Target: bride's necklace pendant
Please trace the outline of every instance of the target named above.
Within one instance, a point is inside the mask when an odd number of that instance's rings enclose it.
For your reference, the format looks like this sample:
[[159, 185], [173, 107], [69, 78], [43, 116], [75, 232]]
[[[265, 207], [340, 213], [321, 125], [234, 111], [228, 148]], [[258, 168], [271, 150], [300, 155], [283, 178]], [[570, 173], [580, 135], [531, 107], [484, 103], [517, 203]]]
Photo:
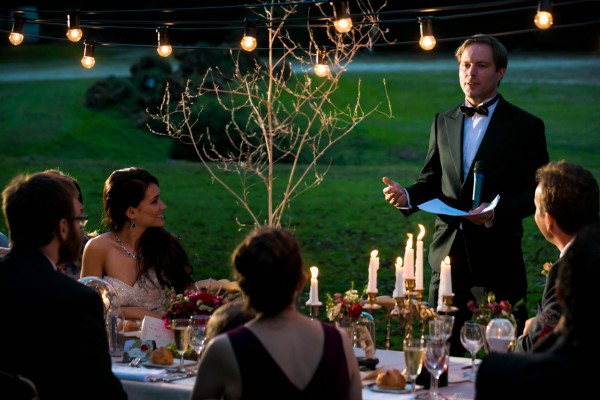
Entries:
[[135, 260], [141, 259], [144, 256], [141, 254], [137, 255], [129, 251], [124, 245], [119, 238], [115, 232], [115, 239], [116, 241], [120, 246], [123, 252], [129, 257]]

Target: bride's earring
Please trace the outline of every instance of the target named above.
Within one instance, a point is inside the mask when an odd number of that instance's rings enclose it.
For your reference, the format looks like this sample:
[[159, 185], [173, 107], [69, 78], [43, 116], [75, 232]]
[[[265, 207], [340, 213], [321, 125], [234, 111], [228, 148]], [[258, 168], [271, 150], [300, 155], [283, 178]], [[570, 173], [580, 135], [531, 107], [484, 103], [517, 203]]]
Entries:
[[135, 223], [135, 219], [130, 221], [130, 226], [131, 228], [135, 228], [136, 224]]

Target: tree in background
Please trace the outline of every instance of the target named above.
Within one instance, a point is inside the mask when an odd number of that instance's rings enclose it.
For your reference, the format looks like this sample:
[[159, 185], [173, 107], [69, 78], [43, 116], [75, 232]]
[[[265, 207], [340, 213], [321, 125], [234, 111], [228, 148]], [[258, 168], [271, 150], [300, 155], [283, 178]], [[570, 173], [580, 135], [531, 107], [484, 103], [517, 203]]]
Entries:
[[[353, 98], [334, 96], [343, 73], [359, 51], [371, 48], [377, 41], [386, 40], [384, 31], [379, 28], [377, 16], [386, 3], [376, 10], [367, 0], [357, 0], [351, 3], [352, 10], [348, 14], [348, 1], [301, 4], [281, 1], [269, 2], [252, 9], [254, 19], [247, 21], [246, 35], [256, 26], [256, 32], [265, 33], [257, 38], [263, 58], [257, 59], [249, 69], [241, 69], [239, 59], [240, 51], [230, 50], [232, 70], [226, 71], [219, 67], [207, 69], [199, 84], [194, 86], [190, 80], [180, 96], [173, 98], [167, 87], [159, 109], [148, 112], [154, 123], [146, 125], [152, 133], [172, 137], [193, 147], [200, 161], [213, 179], [225, 188], [248, 213], [251, 223], [237, 219], [240, 225], [281, 226], [284, 211], [289, 208], [293, 199], [322, 182], [331, 164], [331, 159], [324, 167], [319, 163], [333, 146], [349, 134], [366, 118], [374, 112], [380, 112], [381, 103], [366, 109], [361, 104], [360, 80]], [[231, 116], [222, 132], [216, 133], [207, 128], [199, 129], [204, 120], [211, 118], [204, 107], [215, 102]], [[336, 28], [339, 20], [352, 16], [352, 29]], [[384, 80], [383, 90], [387, 115], [391, 116], [391, 108]], [[230, 145], [225, 148], [214, 145], [225, 140]], [[225, 176], [233, 173], [239, 178], [235, 182]]]

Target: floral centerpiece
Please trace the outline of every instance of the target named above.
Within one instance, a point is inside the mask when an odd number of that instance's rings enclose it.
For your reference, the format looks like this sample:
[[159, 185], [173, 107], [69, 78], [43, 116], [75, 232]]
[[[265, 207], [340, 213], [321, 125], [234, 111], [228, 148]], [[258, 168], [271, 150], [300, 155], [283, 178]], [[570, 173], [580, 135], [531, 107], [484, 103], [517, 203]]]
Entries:
[[[486, 326], [493, 318], [507, 318], [512, 324], [516, 326], [516, 321], [512, 311], [513, 311], [513, 307], [509, 301], [505, 300], [498, 302], [497, 303], [495, 295], [492, 291], [487, 294], [485, 294], [479, 303], [472, 300], [467, 303], [467, 307], [473, 314], [473, 319], [481, 325]], [[515, 308], [525, 303], [521, 298], [515, 305]]]
[[352, 283], [351, 288], [343, 294], [339, 293], [335, 293], [332, 297], [328, 292], [326, 295], [326, 312], [328, 320], [334, 322], [339, 322], [343, 319], [348, 319], [354, 322], [358, 321], [363, 309], [362, 305], [360, 303], [361, 296], [359, 296], [358, 291], [354, 288], [354, 284]]
[[199, 315], [203, 314], [210, 315], [221, 305], [225, 302], [226, 298], [217, 293], [211, 293], [210, 291], [202, 289], [197, 291], [187, 290], [182, 294], [176, 294], [173, 290], [168, 290], [168, 304], [162, 316], [163, 322], [166, 328], [170, 329], [170, 321], [173, 319], [188, 318], [194, 315]]

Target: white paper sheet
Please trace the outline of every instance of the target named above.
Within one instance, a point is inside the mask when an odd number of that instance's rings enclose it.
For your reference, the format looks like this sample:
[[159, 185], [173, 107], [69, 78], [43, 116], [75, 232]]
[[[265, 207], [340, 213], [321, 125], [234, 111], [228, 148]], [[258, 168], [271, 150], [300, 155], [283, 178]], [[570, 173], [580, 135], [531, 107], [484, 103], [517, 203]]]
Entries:
[[[429, 212], [434, 214], [438, 214], [454, 216], [465, 216], [469, 213], [449, 206], [437, 198], [429, 201], [422, 204], [418, 205], [418, 208], [424, 211]], [[500, 195], [497, 195], [494, 199], [482, 212], [486, 212], [491, 210], [495, 208], [500, 199]]]

